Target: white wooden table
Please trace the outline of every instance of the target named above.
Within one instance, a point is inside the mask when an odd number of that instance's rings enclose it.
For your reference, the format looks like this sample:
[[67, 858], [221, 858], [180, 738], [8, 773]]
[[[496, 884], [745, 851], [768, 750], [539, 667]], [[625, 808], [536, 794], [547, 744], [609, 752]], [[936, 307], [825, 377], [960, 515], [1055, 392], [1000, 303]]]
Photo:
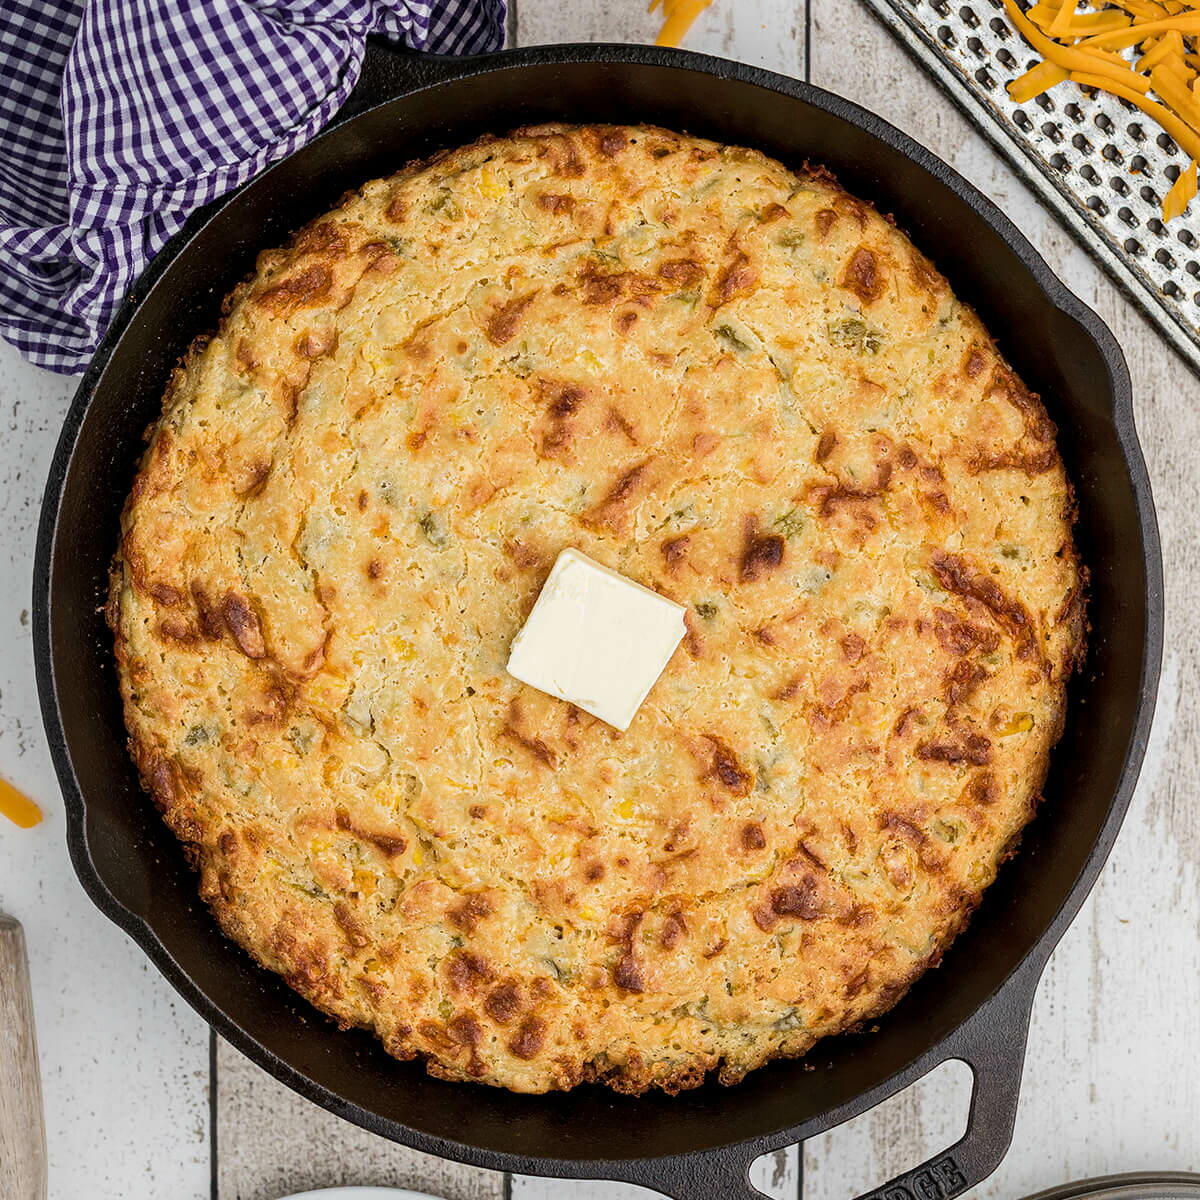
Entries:
[[[1011, 212], [1067, 283], [1110, 323], [1130, 359], [1143, 441], [1156, 491], [1167, 569], [1167, 647], [1158, 717], [1143, 777], [1112, 861], [1045, 973], [1035, 1008], [1019, 1123], [1008, 1160], [975, 1196], [1008, 1200], [1073, 1177], [1134, 1169], [1200, 1169], [1200, 776], [1200, 691], [1194, 688], [1200, 639], [1200, 384], [855, 0], [718, 0], [688, 38], [688, 46], [807, 78], [878, 111], [946, 159]], [[0, 344], [0, 772], [41, 801], [49, 818], [31, 833], [0, 827], [0, 905], [25, 921], [30, 945], [44, 1077], [53, 1200], [268, 1200], [305, 1188], [353, 1183], [406, 1185], [457, 1200], [618, 1200], [648, 1193], [620, 1186], [511, 1179], [430, 1159], [360, 1132], [295, 1097], [213, 1036], [120, 933], [92, 908], [71, 873], [65, 850], [62, 811], [37, 716], [28, 614], [33, 542], [44, 475], [72, 382], [34, 370]], [[966, 1120], [967, 1069], [953, 1064], [876, 1111], [804, 1148], [804, 1194], [823, 1200], [844, 1200], [954, 1140]], [[509, 40], [521, 45], [568, 40], [650, 40], [656, 24], [637, 0], [516, 0]], [[774, 1197], [797, 1197], [801, 1185], [796, 1150], [759, 1164], [757, 1177]]]

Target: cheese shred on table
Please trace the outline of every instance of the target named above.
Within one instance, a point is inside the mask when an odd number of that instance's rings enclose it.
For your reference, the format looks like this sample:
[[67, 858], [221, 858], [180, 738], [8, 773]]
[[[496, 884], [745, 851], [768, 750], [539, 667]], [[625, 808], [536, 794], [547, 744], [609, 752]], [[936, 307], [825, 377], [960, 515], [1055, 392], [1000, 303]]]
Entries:
[[7, 782], [0, 778], [0, 814], [7, 818], [21, 828], [31, 828], [41, 822], [42, 814], [36, 804]]
[[[1078, 11], [1075, 0], [1040, 0], [1024, 11], [1015, 0], [1003, 0], [1009, 19], [1044, 59], [1008, 85], [1008, 93], [1019, 105], [1068, 80], [1093, 91], [1105, 91], [1128, 102], [1156, 121], [1193, 161], [1179, 173], [1163, 200], [1163, 218], [1166, 222], [1182, 215], [1197, 192], [1197, 162], [1200, 150], [1200, 4], [1174, 0], [1087, 0], [1094, 11]], [[1119, 52], [1136, 51], [1131, 62]]]
[[710, 4], [712, 0], [650, 0], [649, 11], [662, 10], [664, 22], [657, 39], [657, 45], [670, 46], [678, 46], [702, 11]]

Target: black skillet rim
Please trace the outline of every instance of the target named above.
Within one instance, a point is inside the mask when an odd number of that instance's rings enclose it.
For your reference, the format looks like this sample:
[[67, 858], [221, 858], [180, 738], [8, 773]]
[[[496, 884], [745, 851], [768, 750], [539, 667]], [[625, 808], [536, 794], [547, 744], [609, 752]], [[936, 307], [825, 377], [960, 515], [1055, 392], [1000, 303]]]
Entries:
[[[1112, 384], [1114, 429], [1128, 469], [1141, 532], [1147, 584], [1146, 638], [1140, 670], [1138, 711], [1121, 775], [1102, 827], [1074, 884], [1039, 938], [978, 1011], [1025, 982], [1030, 996], [1048, 957], [1093, 886], [1112, 847], [1129, 804], [1149, 737], [1162, 651], [1164, 616], [1161, 552], [1150, 482], [1135, 428], [1130, 380], [1122, 351], [1106, 324], [1062, 283], [1012, 221], [996, 205], [939, 158], [877, 115], [824, 89], [758, 68], [711, 56], [658, 47], [599, 43], [581, 43], [510, 50], [475, 58], [443, 60], [413, 55], [410, 85], [382, 99], [351, 97], [351, 118], [449, 79], [470, 78], [524, 66], [604, 63], [663, 67], [736, 80], [796, 98], [851, 123], [914, 161], [973, 210], [999, 235], [1057, 309], [1071, 317], [1100, 350]], [[323, 1088], [256, 1042], [192, 983], [145, 922], [114, 899], [92, 863], [87, 845], [85, 804], [73, 772], [58, 708], [50, 643], [49, 600], [55, 536], [62, 493], [84, 415], [116, 347], [144, 299], [177, 256], [219, 210], [238, 199], [239, 190], [194, 215], [142, 273], [121, 306], [72, 399], [50, 467], [38, 530], [33, 593], [33, 624], [36, 677], [47, 740], [65, 801], [68, 846], [75, 870], [92, 901], [142, 948], [172, 985], [218, 1033], [263, 1068], [308, 1099], [363, 1127], [424, 1151], [490, 1169], [565, 1177], [624, 1179], [650, 1179], [672, 1156], [602, 1160], [523, 1156], [441, 1138], [375, 1116]], [[712, 1148], [713, 1154], [739, 1146], [746, 1160], [811, 1135], [862, 1112], [901, 1090], [949, 1056], [944, 1045], [973, 1021], [974, 1014], [898, 1072], [845, 1105], [790, 1128]], [[318, 137], [341, 135], [345, 111]], [[403, 1129], [404, 1137], [397, 1140], [391, 1129]]]

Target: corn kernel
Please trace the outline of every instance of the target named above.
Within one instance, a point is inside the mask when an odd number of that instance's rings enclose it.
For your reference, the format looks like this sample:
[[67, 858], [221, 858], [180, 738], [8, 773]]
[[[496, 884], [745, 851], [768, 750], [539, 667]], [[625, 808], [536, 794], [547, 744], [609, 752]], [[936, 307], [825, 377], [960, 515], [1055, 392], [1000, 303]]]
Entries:
[[1025, 712], [1016, 714], [998, 730], [1000, 736], [1009, 736], [1019, 733], [1029, 732], [1034, 726], [1034, 719], [1031, 713]]
[[615, 808], [616, 815], [623, 819], [630, 819], [634, 816], [635, 810], [635, 804], [632, 798], [627, 798], [618, 804]]
[[0, 812], [20, 828], [31, 828], [42, 820], [41, 811], [34, 802], [5, 781], [0, 780]]
[[394, 655], [398, 660], [405, 661], [410, 661], [416, 657], [416, 652], [412, 642], [402, 637], [395, 637], [391, 639], [391, 647]]
[[504, 195], [504, 189], [497, 179], [495, 170], [489, 165], [485, 165], [480, 171], [479, 184], [479, 189], [482, 195], [490, 199], [498, 199]]

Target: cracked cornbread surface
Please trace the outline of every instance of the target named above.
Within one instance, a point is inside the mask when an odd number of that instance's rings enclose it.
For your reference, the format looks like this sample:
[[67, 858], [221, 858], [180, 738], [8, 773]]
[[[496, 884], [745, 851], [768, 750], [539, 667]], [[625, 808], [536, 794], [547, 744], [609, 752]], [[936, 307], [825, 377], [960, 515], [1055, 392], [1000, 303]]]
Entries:
[[[714, 1068], [725, 1082], [883, 1012], [944, 952], [1031, 816], [1062, 719], [1065, 682], [1083, 645], [1082, 574], [1071, 540], [1071, 497], [1048, 418], [935, 268], [890, 223], [819, 170], [794, 173], [762, 155], [652, 128], [550, 126], [484, 141], [370, 183], [260, 262], [212, 339], [197, 344], [173, 379], [125, 513], [109, 608], [133, 753], [148, 790], [199, 869], [202, 892], [228, 934], [338, 1022], [372, 1028], [398, 1058], [422, 1057], [433, 1074], [535, 1092], [597, 1079], [627, 1091], [692, 1087]], [[505, 675], [508, 650], [558, 552], [570, 545], [688, 607], [688, 634], [625, 735]]]

